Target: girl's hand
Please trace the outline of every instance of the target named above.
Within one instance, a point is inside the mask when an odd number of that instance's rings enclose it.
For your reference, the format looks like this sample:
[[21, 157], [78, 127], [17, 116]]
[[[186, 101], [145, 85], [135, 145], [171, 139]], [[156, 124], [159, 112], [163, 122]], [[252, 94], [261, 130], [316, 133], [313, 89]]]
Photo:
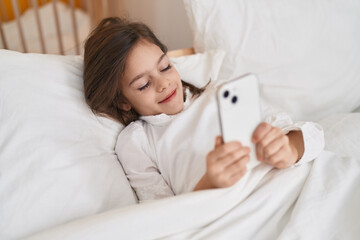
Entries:
[[217, 136], [216, 140], [215, 147], [212, 151], [208, 153], [207, 158], [207, 169], [205, 174], [199, 182], [195, 188], [195, 190], [214, 188], [229, 187], [236, 183], [241, 177], [245, 175], [246, 171], [246, 165], [250, 159], [249, 154], [251, 148], [242, 146], [240, 142], [235, 142], [223, 143], [222, 138]]
[[[256, 154], [259, 161], [264, 162], [273, 166], [277, 168], [285, 168], [289, 167], [295, 163], [300, 159], [297, 147], [289, 140], [289, 136], [285, 135], [280, 128], [274, 127], [267, 123], [263, 122], [256, 129], [253, 134], [252, 141], [256, 146]], [[299, 130], [298, 132], [302, 135], [299, 138], [303, 136]]]

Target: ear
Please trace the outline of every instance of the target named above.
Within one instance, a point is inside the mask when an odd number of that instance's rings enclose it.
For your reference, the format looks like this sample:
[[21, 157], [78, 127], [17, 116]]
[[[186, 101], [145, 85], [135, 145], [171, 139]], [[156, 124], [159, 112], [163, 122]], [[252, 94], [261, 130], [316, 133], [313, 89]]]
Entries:
[[131, 109], [131, 105], [127, 103], [120, 103], [120, 108], [125, 111], [130, 111]]

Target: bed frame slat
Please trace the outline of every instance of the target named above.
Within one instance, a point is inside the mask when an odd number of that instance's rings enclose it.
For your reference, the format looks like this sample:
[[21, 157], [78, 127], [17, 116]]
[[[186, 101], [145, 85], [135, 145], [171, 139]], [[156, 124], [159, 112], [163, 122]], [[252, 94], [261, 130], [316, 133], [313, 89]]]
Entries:
[[22, 27], [18, 5], [16, 0], [11, 0], [13, 9], [15, 16], [18, 29], [20, 36], [20, 38], [23, 49], [24, 52], [27, 53], [27, 49], [25, 40]]
[[173, 50], [167, 52], [167, 56], [170, 57], [177, 57], [189, 55], [195, 54], [195, 52], [194, 48], [185, 48], [181, 49]]
[[0, 6], [1, 12], [5, 22], [8, 20], [7, 11], [6, 13], [5, 5], [3, 0], [0, 0]]
[[78, 31], [76, 22], [75, 9], [75, 5], [74, 0], [70, 0], [71, 10], [71, 15], [73, 28], [74, 38], [76, 50], [76, 54], [80, 54], [79, 42], [78, 37]]
[[60, 54], [65, 55], [64, 52], [62, 37], [61, 32], [60, 26], [58, 13], [56, 3], [57, 5], [57, 0], [52, 0], [53, 9], [54, 13], [56, 29], [58, 38], [59, 46], [60, 50]]
[[7, 43], [4, 32], [3, 31], [2, 26], [2, 22], [0, 18], [0, 34], [4, 49], [8, 49]]
[[95, 24], [94, 17], [94, 13], [92, 1], [91, 3], [90, 0], [82, 0], [85, 1], [85, 5], [84, 3], [86, 10], [86, 12], [91, 16], [90, 18], [92, 28]]
[[41, 23], [38, 8], [38, 4], [37, 0], [32, 0], [32, 5], [35, 11], [35, 14], [37, 25], [38, 30], [39, 34], [40, 41], [42, 52], [43, 53], [45, 54], [46, 52], [46, 48], [43, 33], [41, 25]]

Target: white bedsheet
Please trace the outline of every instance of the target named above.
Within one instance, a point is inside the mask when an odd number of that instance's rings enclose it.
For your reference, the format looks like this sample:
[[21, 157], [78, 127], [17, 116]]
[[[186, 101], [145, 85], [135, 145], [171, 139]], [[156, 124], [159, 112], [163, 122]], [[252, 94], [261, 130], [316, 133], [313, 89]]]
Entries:
[[339, 138], [347, 139], [351, 144], [346, 153], [335, 149], [336, 154], [325, 150], [314, 162], [294, 168], [283, 170], [272, 169], [264, 178], [258, 179], [259, 174], [263, 169], [257, 169], [231, 188], [201, 191], [132, 206], [111, 211], [79, 220], [35, 235], [28, 239], [152, 239], [156, 238], [175, 239], [229, 239], [233, 238], [254, 239], [360, 239], [359, 221], [360, 217], [360, 157], [356, 154], [360, 129], [359, 113], [347, 114], [346, 127], [339, 124], [345, 121], [340, 117], [334, 117], [323, 120], [325, 131], [336, 128], [352, 129], [352, 133], [340, 130], [338, 135], [326, 135], [330, 146]]

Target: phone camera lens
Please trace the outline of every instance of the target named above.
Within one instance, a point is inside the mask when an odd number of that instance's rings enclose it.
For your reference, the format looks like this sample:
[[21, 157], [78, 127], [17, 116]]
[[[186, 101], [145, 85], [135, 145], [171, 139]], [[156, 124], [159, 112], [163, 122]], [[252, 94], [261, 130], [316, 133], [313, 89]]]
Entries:
[[234, 105], [237, 101], [237, 97], [235, 95], [234, 98], [233, 96], [231, 100]]
[[227, 89], [223, 94], [224, 98], [227, 98], [229, 95], [229, 91]]

